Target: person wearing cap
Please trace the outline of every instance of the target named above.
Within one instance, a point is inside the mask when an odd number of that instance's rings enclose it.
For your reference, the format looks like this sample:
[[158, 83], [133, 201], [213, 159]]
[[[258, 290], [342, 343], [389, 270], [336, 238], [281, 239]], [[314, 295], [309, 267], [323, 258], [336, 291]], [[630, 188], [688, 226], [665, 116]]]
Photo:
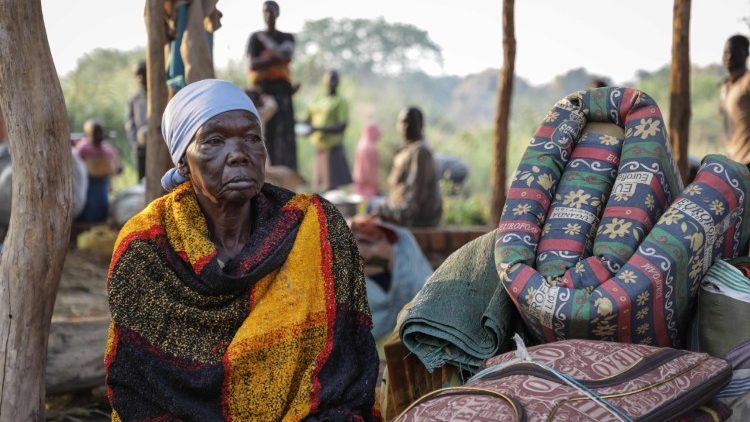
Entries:
[[336, 208], [317, 195], [296, 194], [264, 182], [266, 151], [258, 111], [245, 93], [227, 81], [203, 80], [186, 86], [171, 99], [163, 115], [162, 131], [175, 165], [161, 180], [168, 194], [155, 200], [125, 224], [117, 240], [108, 275], [108, 293], [112, 320], [105, 354], [106, 384], [115, 420], [372, 420], [378, 360], [370, 328], [372, 324], [361, 263], [352, 234]]

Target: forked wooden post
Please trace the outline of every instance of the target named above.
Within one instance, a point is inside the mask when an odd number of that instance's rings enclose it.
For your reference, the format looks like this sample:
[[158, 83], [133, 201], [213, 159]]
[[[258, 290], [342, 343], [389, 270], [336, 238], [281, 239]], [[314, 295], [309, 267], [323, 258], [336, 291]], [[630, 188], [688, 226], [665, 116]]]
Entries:
[[147, 101], [148, 127], [146, 149], [146, 199], [147, 203], [161, 196], [164, 192], [160, 183], [162, 175], [172, 166], [171, 159], [161, 133], [161, 121], [168, 99], [165, 69], [165, 45], [167, 41], [165, 30], [164, 0], [146, 0], [145, 19], [148, 38], [147, 57], [147, 84], [148, 90]]
[[46, 351], [51, 317], [70, 234], [72, 186], [72, 164], [69, 126], [63, 96], [48, 44], [40, 0], [0, 0], [0, 74], [0, 109], [7, 123], [12, 160], [13, 184], [12, 191], [13, 201], [10, 228], [0, 260], [0, 421], [44, 421]]
[[498, 79], [498, 90], [495, 123], [491, 184], [492, 193], [491, 204], [490, 222], [494, 227], [498, 224], [506, 196], [505, 190], [506, 184], [507, 150], [509, 132], [508, 125], [510, 115], [514, 73], [514, 67], [516, 48], [516, 42], [514, 32], [514, 0], [503, 0], [503, 66]]
[[670, 78], [670, 99], [669, 132], [673, 153], [683, 180], [687, 183], [688, 164], [689, 128], [691, 114], [689, 37], [691, 0], [675, 0], [673, 15], [672, 56]]

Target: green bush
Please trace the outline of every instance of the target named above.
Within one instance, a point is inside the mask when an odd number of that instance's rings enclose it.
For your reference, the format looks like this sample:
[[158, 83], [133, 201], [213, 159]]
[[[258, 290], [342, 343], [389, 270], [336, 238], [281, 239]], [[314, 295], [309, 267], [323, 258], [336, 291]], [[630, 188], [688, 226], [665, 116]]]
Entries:
[[454, 186], [449, 180], [443, 179], [440, 183], [441, 190], [443, 197], [443, 213], [442, 224], [463, 226], [470, 225], [486, 225], [489, 220], [489, 206], [488, 195], [485, 193], [469, 194], [464, 186]]

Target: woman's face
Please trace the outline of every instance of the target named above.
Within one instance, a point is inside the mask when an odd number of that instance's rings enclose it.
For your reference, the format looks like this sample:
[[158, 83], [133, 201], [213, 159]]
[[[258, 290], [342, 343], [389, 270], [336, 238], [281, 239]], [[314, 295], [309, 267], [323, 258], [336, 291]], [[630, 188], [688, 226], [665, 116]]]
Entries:
[[248, 201], [258, 194], [265, 180], [265, 162], [267, 154], [258, 119], [246, 110], [233, 110], [215, 116], [198, 129], [193, 142], [187, 148], [185, 159], [194, 188], [198, 194], [218, 205], [233, 203], [239, 204]]

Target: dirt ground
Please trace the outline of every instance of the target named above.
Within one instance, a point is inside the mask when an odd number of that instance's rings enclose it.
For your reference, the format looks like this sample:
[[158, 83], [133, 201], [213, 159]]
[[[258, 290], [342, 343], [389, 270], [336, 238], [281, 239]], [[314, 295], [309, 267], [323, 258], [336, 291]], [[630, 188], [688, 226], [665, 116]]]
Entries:
[[[100, 256], [72, 248], [67, 254], [53, 314], [53, 322], [78, 317], [95, 317], [109, 314], [106, 293], [106, 277], [110, 257]], [[103, 386], [92, 390], [86, 390], [73, 393], [57, 395], [49, 395], [46, 404], [46, 421], [66, 422], [94, 422], [110, 420], [110, 411]]]
[[93, 255], [84, 251], [73, 249], [68, 252], [66, 258], [53, 314], [53, 320], [57, 318], [85, 317], [109, 315], [106, 293], [106, 278], [109, 262], [109, 257]]

